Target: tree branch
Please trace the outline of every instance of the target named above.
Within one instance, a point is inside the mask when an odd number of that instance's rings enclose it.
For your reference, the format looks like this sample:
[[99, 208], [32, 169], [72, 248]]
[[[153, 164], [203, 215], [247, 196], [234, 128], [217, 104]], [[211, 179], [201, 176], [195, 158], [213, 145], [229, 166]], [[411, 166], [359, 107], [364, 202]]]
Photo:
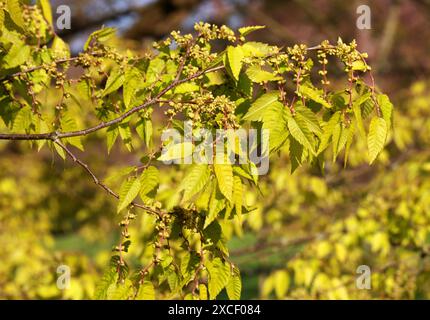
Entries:
[[[86, 163], [85, 163], [74, 155], [71, 150], [64, 145], [58, 138], [52, 141], [66, 152], [66, 153], [71, 159], [85, 170], [92, 178], [95, 184], [99, 186], [103, 189], [109, 194], [119, 200], [119, 195], [101, 181], [93, 172]], [[155, 214], [159, 216], [163, 216], [164, 212], [154, 209], [148, 206], [133, 202], [129, 205], [136, 207]]]
[[142, 104], [131, 109], [117, 118], [106, 122], [102, 122], [95, 126], [86, 129], [68, 132], [55, 132], [36, 134], [0, 134], [0, 140], [52, 140], [54, 141], [58, 139], [71, 137], [84, 136], [110, 126], [121, 122], [133, 114], [155, 103], [157, 103], [160, 98], [169, 91], [179, 85], [199, 77], [207, 73], [214, 72], [223, 69], [224, 65], [215, 67], [200, 71], [184, 79], [177, 79], [165, 88], [153, 98]]

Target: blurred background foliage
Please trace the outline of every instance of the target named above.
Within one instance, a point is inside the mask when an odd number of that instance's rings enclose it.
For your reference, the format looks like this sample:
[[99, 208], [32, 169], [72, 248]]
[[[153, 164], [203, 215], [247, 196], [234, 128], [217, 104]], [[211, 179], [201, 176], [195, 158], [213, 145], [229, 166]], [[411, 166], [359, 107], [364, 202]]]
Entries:
[[[72, 30], [56, 30], [68, 42], [75, 53], [79, 52], [87, 35], [103, 25], [118, 27], [119, 31], [118, 47], [142, 52], [148, 49], [153, 40], [158, 40], [174, 29], [190, 31], [194, 22], [199, 20], [236, 27], [247, 25], [267, 25], [266, 30], [254, 34], [251, 39], [279, 45], [305, 43], [311, 46], [326, 38], [334, 42], [340, 35], [346, 42], [356, 37], [360, 50], [369, 52], [369, 62], [379, 85], [395, 104], [394, 129], [386, 149], [373, 166], [367, 165], [365, 141], [355, 143], [346, 168], [341, 157], [334, 163], [328, 162], [323, 173], [309, 167], [299, 168], [292, 176], [288, 157], [283, 152], [272, 160], [269, 174], [261, 178], [261, 194], [249, 191], [246, 197], [247, 205], [255, 205], [257, 209], [246, 215], [244, 228], [226, 223], [224, 232], [231, 235], [229, 243], [232, 260], [240, 266], [243, 283], [242, 298], [336, 298], [340, 299], [365, 298], [430, 299], [430, 115], [429, 42], [424, 40], [430, 38], [430, 2], [425, 0], [376, 0], [368, 2], [372, 15], [372, 30], [356, 29], [357, 7], [367, 1], [316, 0], [267, 1], [179, 0], [140, 1], [88, 0], [55, 0], [51, 3], [54, 9], [61, 4], [70, 5], [72, 14]], [[54, 298], [77, 299], [93, 297], [95, 286], [110, 258], [110, 251], [120, 234], [114, 201], [101, 192], [81, 170], [68, 161], [63, 162], [46, 150], [37, 153], [25, 143], [1, 141], [0, 150], [0, 298]], [[109, 176], [119, 168], [139, 163], [139, 151], [131, 154], [123, 147], [115, 146], [108, 158], [98, 136], [94, 135], [87, 142], [87, 152], [79, 155], [101, 176]], [[141, 215], [131, 227], [133, 242], [127, 260], [140, 264], [151, 256], [144, 242], [153, 231], [154, 221], [150, 216]], [[372, 290], [356, 289], [356, 268], [364, 263], [372, 270]], [[57, 289], [57, 267], [63, 263], [71, 267], [71, 287], [65, 291]], [[182, 173], [178, 169], [161, 166], [166, 184], [175, 176], [179, 183]], [[167, 199], [176, 191], [164, 188], [161, 180], [160, 193]]]

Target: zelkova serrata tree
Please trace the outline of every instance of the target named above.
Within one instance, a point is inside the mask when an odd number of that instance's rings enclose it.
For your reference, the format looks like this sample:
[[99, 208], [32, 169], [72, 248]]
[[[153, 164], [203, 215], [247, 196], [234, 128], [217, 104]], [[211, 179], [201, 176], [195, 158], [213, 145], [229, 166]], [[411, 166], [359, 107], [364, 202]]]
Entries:
[[[68, 45], [54, 34], [48, 1], [38, 1], [38, 5], [25, 5], [16, 0], [0, 1], [1, 40], [0, 51], [0, 92], [1, 140], [26, 140], [39, 150], [46, 146], [64, 159], [68, 157], [85, 170], [95, 183], [118, 200], [118, 213], [121, 217], [121, 236], [109, 266], [96, 292], [96, 298], [154, 298], [154, 291], [165, 297], [213, 299], [225, 288], [229, 298], [239, 299], [241, 290], [240, 272], [229, 259], [222, 227], [227, 223], [241, 223], [242, 215], [250, 211], [243, 198], [245, 188], [258, 189], [258, 169], [248, 154], [236, 146], [236, 139], [221, 142], [222, 149], [233, 150], [233, 158], [241, 157], [241, 162], [218, 163], [213, 155], [208, 163], [177, 166], [189, 172], [177, 187], [177, 198], [168, 200], [157, 198], [160, 161], [177, 161], [187, 157], [201, 142], [163, 141], [154, 134], [174, 128], [183, 135], [185, 128], [184, 120], [190, 121], [192, 134], [206, 128], [211, 134], [217, 130], [254, 129], [267, 132], [250, 147], [254, 151], [275, 153], [286, 150], [289, 154], [292, 170], [305, 163], [323, 167], [327, 150], [331, 146], [333, 162], [342, 151], [346, 164], [349, 148], [355, 139], [367, 139], [369, 158], [371, 164], [383, 148], [392, 123], [392, 105], [387, 96], [378, 92], [366, 61], [367, 55], [358, 51], [355, 41], [348, 44], [339, 39], [334, 45], [326, 41], [312, 48], [302, 44], [284, 48], [245, 40], [248, 34], [264, 27], [244, 27], [235, 32], [229, 28], [200, 23], [195, 25], [195, 35], [173, 32], [166, 40], [154, 44], [153, 51], [140, 55], [115, 45], [114, 29], [105, 28], [90, 34], [81, 53], [72, 57]], [[89, 166], [74, 154], [73, 147], [84, 150], [87, 137], [92, 134], [103, 136], [107, 145], [107, 155], [117, 139], [131, 152], [146, 150], [141, 164], [125, 168], [116, 176], [123, 181], [118, 192], [97, 176]], [[131, 272], [124, 257], [131, 243], [128, 227], [140, 212], [155, 217], [155, 227], [146, 246], [153, 256], [147, 264]], [[328, 71], [345, 72], [345, 88], [336, 91], [330, 83]], [[153, 129], [153, 114], [164, 115], [156, 124], [158, 131]], [[133, 146], [134, 132], [140, 137], [140, 146]], [[369, 73], [370, 85], [362, 78]]]

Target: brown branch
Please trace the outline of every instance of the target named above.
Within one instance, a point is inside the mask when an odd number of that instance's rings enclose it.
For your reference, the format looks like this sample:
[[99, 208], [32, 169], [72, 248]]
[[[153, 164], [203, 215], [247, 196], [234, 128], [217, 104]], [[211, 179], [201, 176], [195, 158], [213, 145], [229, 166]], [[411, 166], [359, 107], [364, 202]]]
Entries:
[[[86, 163], [85, 163], [74, 155], [71, 150], [64, 145], [58, 138], [52, 141], [66, 152], [66, 153], [71, 159], [85, 170], [92, 178], [95, 184], [99, 186], [103, 189], [109, 194], [119, 200], [119, 195], [102, 182], [93, 172]], [[156, 210], [148, 206], [133, 202], [130, 205], [144, 210], [155, 214], [161, 217], [164, 213], [161, 211]]]
[[205, 74], [223, 69], [223, 65], [200, 71], [186, 78], [173, 81], [172, 83], [165, 88], [153, 98], [142, 104], [131, 109], [117, 118], [106, 122], [102, 122], [95, 126], [86, 129], [68, 132], [55, 132], [36, 134], [0, 134], [0, 140], [54, 140], [61, 138], [67, 138], [71, 137], [84, 136], [94, 132], [119, 123], [133, 114], [153, 104], [157, 103], [160, 98], [169, 91], [179, 85], [199, 77]]

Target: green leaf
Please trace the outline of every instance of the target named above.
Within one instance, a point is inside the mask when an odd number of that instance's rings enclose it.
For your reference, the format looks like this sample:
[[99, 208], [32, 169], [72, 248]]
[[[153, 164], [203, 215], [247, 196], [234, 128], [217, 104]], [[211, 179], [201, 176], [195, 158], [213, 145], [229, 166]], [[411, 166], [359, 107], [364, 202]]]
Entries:
[[323, 126], [323, 132], [321, 136], [320, 141], [319, 147], [317, 153], [318, 155], [325, 150], [328, 146], [334, 130], [336, 126], [340, 121], [340, 116], [341, 116], [340, 112], [335, 112], [332, 116], [328, 122]]
[[353, 139], [355, 134], [356, 126], [354, 122], [353, 121], [348, 129], [347, 127], [348, 133], [347, 140], [345, 150], [344, 167], [346, 167], [347, 162], [349, 154], [349, 151], [352, 144]]
[[322, 130], [317, 116], [312, 110], [302, 105], [296, 105], [295, 108], [296, 114], [296, 118], [301, 118], [301, 121], [305, 122], [311, 132], [318, 136], [322, 135]]
[[178, 159], [182, 159], [191, 156], [193, 153], [194, 147], [193, 143], [189, 142], [184, 142], [182, 143], [174, 144], [170, 144], [167, 146], [167, 150], [163, 147], [163, 152], [159, 158], [158, 159], [158, 160], [163, 161], [169, 161]]
[[14, 68], [23, 64], [29, 60], [31, 54], [30, 47], [26, 45], [22, 42], [21, 41], [13, 44], [11, 48], [3, 59], [4, 65], [7, 68]]
[[117, 125], [113, 125], [108, 128], [106, 133], [107, 143], [108, 154], [110, 153], [111, 149], [115, 142], [119, 134], [118, 126]]
[[208, 292], [207, 288], [205, 284], [200, 283], [199, 286], [199, 296], [200, 300], [208, 300]]
[[137, 89], [141, 86], [144, 81], [144, 79], [139, 69], [138, 69], [134, 67], [131, 67], [126, 69], [124, 77], [123, 90], [123, 98], [124, 104], [127, 110], [134, 106], [132, 104], [134, 95]]
[[278, 270], [280, 271], [276, 271], [274, 275], [273, 274], [274, 280], [273, 278], [274, 284], [276, 297], [279, 299], [283, 299], [288, 291], [289, 285], [290, 280], [287, 272], [282, 270]]
[[125, 78], [123, 73], [118, 66], [111, 71], [111, 72], [107, 80], [105, 88], [103, 92], [102, 96], [105, 96], [113, 92], [118, 90], [123, 84]]
[[254, 65], [254, 66], [249, 67], [246, 71], [247, 76], [254, 82], [257, 83], [261, 83], [265, 82], [278, 80], [282, 79], [282, 78], [270, 72], [264, 70], [259, 66]]
[[225, 199], [221, 193], [219, 191], [217, 187], [217, 183], [215, 182], [214, 181], [211, 196], [209, 200], [208, 208], [208, 212], [206, 217], [205, 220], [204, 229], [206, 229], [217, 217], [218, 213], [222, 211], [224, 209], [225, 205]]
[[154, 191], [158, 187], [159, 183], [159, 172], [157, 168], [153, 166], [150, 166], [144, 170], [140, 177], [141, 187], [140, 192], [140, 196], [145, 202], [145, 196]]
[[306, 148], [310, 150], [314, 155], [315, 153], [314, 147], [313, 143], [312, 134], [308, 127], [306, 122], [299, 118], [290, 117], [288, 120], [288, 128], [291, 135], [302, 145]]
[[224, 263], [221, 259], [217, 257], [212, 260], [207, 262], [206, 265], [209, 274], [208, 285], [209, 296], [211, 300], [215, 299], [221, 291], [227, 284], [229, 280], [230, 276], [230, 266]]
[[261, 96], [256, 100], [254, 102], [251, 106], [248, 111], [243, 118], [243, 120], [252, 121], [261, 121], [263, 114], [268, 107], [275, 103], [275, 102], [280, 103], [278, 100], [278, 92], [276, 91], [272, 91], [274, 92], [269, 92], [264, 94]]
[[363, 118], [361, 109], [361, 105], [367, 101], [370, 97], [370, 93], [366, 93], [358, 98], [354, 101], [352, 107], [356, 121], [357, 121], [357, 126], [362, 137], [366, 137], [366, 134], [363, 123]]
[[118, 274], [116, 269], [114, 266], [110, 265], [106, 270], [103, 275], [101, 279], [98, 283], [96, 287], [95, 292], [94, 299], [99, 300], [105, 300], [107, 297], [107, 293], [108, 289], [111, 285], [112, 284], [116, 283], [118, 278]]
[[182, 200], [184, 203], [190, 200], [194, 195], [202, 190], [208, 182], [210, 177], [210, 173], [208, 165], [203, 164], [199, 165], [194, 165], [190, 172], [186, 176], [182, 182], [180, 186], [180, 190], [184, 190], [184, 194]]
[[53, 50], [56, 57], [57, 58], [70, 58], [70, 49], [67, 43], [64, 42], [60, 37], [56, 36], [53, 41], [52, 46], [52, 50]]
[[53, 22], [52, 17], [52, 12], [49, 0], [37, 0], [37, 3], [40, 8], [41, 8], [42, 12], [43, 15], [46, 21], [52, 26]]
[[126, 279], [123, 283], [115, 283], [111, 284], [107, 290], [106, 298], [109, 300], [126, 300], [131, 297], [131, 296], [133, 292], [133, 288], [132, 284], [130, 280]]
[[126, 123], [121, 123], [118, 128], [119, 130], [119, 134], [127, 149], [131, 152], [132, 150], [132, 143], [131, 145], [132, 139], [132, 134], [131, 129], [129, 125], [129, 123], [125, 122]]
[[149, 148], [152, 146], [152, 140], [153, 130], [152, 121], [149, 119], [141, 118], [136, 124], [136, 130], [140, 138], [144, 141], [146, 146]]
[[228, 66], [234, 78], [237, 80], [239, 79], [239, 75], [242, 68], [243, 60], [244, 56], [243, 55], [242, 49], [240, 46], [236, 47], [230, 46], [227, 48], [227, 52]]
[[7, 10], [10, 16], [13, 21], [20, 29], [25, 30], [27, 30], [26, 29], [23, 17], [23, 10], [20, 3], [20, 0], [7, 0]]
[[238, 29], [239, 33], [243, 36], [245, 36], [252, 32], [265, 28], [265, 26], [248, 26], [246, 27], [242, 27]]
[[378, 117], [374, 117], [371, 121], [369, 129], [368, 140], [368, 144], [369, 162], [370, 164], [374, 162], [378, 155], [382, 150], [384, 146], [387, 134], [387, 129], [388, 131], [387, 125], [384, 119]]
[[242, 215], [243, 195], [243, 188], [241, 178], [237, 176], [234, 176], [233, 198], [234, 205], [235, 207], [236, 213], [238, 216], [240, 220]]
[[270, 54], [271, 50], [271, 46], [267, 44], [259, 42], [247, 42], [242, 45], [242, 50], [245, 57], [258, 57], [260, 58]]
[[91, 34], [88, 38], [84, 45], [84, 50], [87, 50], [94, 40], [98, 40], [97, 41], [102, 43], [107, 41], [112, 38], [115, 34], [115, 29], [113, 28], [107, 27], [109, 28], [104, 28], [96, 31]]
[[367, 70], [367, 66], [365, 62], [362, 60], [357, 60], [352, 63], [352, 70], [357, 71], [365, 71]]
[[347, 141], [348, 135], [348, 131], [346, 128], [345, 129], [341, 123], [339, 123], [334, 127], [332, 141], [333, 139], [333, 162], [335, 162], [338, 155], [342, 150], [345, 146]]
[[393, 105], [390, 100], [388, 96], [384, 94], [379, 94], [377, 97], [377, 101], [381, 111], [383, 117], [387, 125], [387, 133], [389, 129], [390, 129], [392, 121]]
[[117, 210], [118, 213], [124, 209], [133, 202], [133, 201], [137, 196], [139, 193], [142, 186], [141, 181], [140, 179], [135, 178], [128, 180], [124, 181], [120, 189], [119, 194], [119, 201], [118, 205]]
[[140, 284], [138, 292], [136, 296], [136, 300], [154, 300], [155, 298], [155, 291], [152, 282], [148, 281], [145, 281], [141, 284]]
[[217, 179], [219, 189], [229, 202], [232, 202], [233, 188], [233, 173], [232, 166], [227, 164], [214, 164], [213, 166], [215, 175]]
[[239, 270], [235, 267], [233, 270], [233, 274], [231, 275], [229, 280], [226, 286], [226, 291], [228, 296], [230, 300], [240, 300], [241, 294], [242, 284]]
[[305, 85], [303, 85], [299, 87], [299, 94], [317, 103], [322, 105], [327, 108], [332, 108], [332, 106], [325, 100], [320, 92], [320, 91]]

